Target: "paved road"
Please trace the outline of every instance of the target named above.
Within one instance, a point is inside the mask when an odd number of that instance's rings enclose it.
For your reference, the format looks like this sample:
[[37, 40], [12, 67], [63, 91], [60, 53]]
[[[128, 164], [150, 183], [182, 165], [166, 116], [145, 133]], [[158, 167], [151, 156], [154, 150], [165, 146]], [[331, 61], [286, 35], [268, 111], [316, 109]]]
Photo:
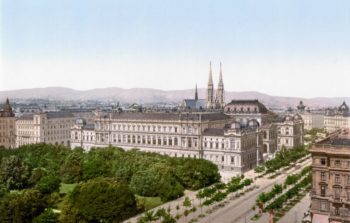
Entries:
[[[258, 179], [262, 182], [256, 183], [261, 186], [259, 189], [252, 191], [248, 193], [244, 196], [231, 202], [224, 207], [207, 216], [204, 218], [199, 220], [200, 223], [211, 223], [215, 222], [226, 223], [240, 223], [251, 222], [250, 218], [256, 213], [251, 209], [254, 204], [257, 197], [262, 191], [266, 192], [271, 190], [274, 184], [278, 183], [282, 184], [288, 175], [301, 170], [301, 169], [296, 170], [291, 168], [287, 173], [283, 174], [272, 180], [262, 179]], [[303, 163], [302, 166], [303, 167], [311, 164], [311, 160], [309, 159]]]

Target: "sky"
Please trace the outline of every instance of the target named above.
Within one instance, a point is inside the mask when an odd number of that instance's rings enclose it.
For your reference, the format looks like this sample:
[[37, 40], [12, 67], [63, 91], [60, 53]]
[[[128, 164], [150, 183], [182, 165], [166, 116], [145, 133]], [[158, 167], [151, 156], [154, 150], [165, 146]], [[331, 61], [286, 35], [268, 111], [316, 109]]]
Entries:
[[174, 90], [194, 88], [197, 83], [199, 88], [206, 88], [208, 79], [209, 62], [212, 61], [214, 82], [217, 84], [219, 73], [219, 64], [222, 63], [225, 91], [257, 91], [275, 96], [320, 97], [339, 97], [350, 96], [350, 1], [346, 0], [171, 0], [34, 0], [2, 0], [0, 4], [0, 91], [17, 89], [56, 86], [68, 87], [80, 90], [109, 87], [136, 88], [153, 88], [167, 90]]

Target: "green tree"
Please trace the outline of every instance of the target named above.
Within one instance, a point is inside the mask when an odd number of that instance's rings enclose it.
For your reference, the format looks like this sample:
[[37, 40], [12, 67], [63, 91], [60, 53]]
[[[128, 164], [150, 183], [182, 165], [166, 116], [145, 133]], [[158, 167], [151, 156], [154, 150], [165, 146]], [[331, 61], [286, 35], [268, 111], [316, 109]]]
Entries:
[[140, 171], [134, 174], [131, 179], [130, 186], [130, 187], [133, 191], [135, 193], [142, 196], [151, 197], [155, 197], [159, 195], [159, 190], [161, 185], [159, 184], [160, 178], [159, 174], [154, 171], [155, 170], [149, 169], [145, 169], [147, 170]]
[[74, 189], [69, 199], [70, 213], [65, 208], [61, 215], [70, 215], [69, 218], [80, 218], [86, 221], [91, 222], [105, 221], [109, 222], [114, 221], [121, 221], [135, 214], [136, 212], [136, 198], [127, 185], [118, 182], [114, 179], [110, 178], [97, 178], [80, 184]]
[[220, 179], [220, 175], [218, 169], [216, 165], [206, 160], [198, 159], [192, 159], [187, 158], [181, 159], [176, 169], [176, 174], [183, 186], [190, 189], [195, 190], [199, 189], [203, 187], [208, 186], [219, 181]]
[[50, 194], [54, 192], [59, 190], [60, 186], [60, 179], [56, 176], [52, 174], [48, 174], [48, 175], [42, 177], [36, 185], [36, 188], [44, 194]]
[[68, 155], [60, 169], [60, 174], [64, 183], [68, 183], [68, 184], [72, 183], [76, 183], [80, 181], [82, 176], [81, 177], [82, 173], [81, 162], [83, 157], [83, 153], [78, 150], [77, 150]]
[[48, 208], [38, 216], [33, 219], [33, 223], [56, 223], [58, 222], [58, 218], [57, 214], [55, 214], [51, 208]]
[[0, 184], [4, 184], [7, 188], [11, 190], [16, 189], [22, 189], [26, 187], [28, 183], [28, 180], [30, 176], [30, 169], [28, 165], [24, 162], [17, 156], [11, 156], [7, 157], [3, 157], [1, 161], [0, 170]]
[[40, 213], [44, 211], [46, 205], [44, 200], [40, 192], [36, 190], [31, 189], [27, 189], [19, 193], [12, 193], [6, 195], [0, 199], [0, 222], [6, 222], [23, 223], [32, 222], [32, 219], [39, 215]]

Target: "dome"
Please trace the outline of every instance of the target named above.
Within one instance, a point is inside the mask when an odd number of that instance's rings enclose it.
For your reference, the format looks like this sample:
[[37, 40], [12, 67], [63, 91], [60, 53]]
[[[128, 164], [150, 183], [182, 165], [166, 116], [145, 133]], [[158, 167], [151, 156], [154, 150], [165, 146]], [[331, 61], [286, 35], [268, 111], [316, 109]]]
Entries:
[[257, 120], [255, 119], [250, 120], [248, 122], [248, 126], [252, 128], [253, 128], [259, 127], [259, 124]]
[[293, 119], [296, 120], [301, 120], [302, 119], [300, 115], [299, 114], [295, 114], [297, 115], [294, 115]]
[[82, 118], [80, 118], [76, 120], [76, 124], [79, 125], [86, 125], [86, 120]]
[[241, 128], [241, 124], [238, 122], [234, 122], [230, 124], [230, 128], [233, 129], [240, 129]]
[[6, 112], [12, 112], [12, 108], [9, 102], [9, 100], [7, 97], [6, 102], [6, 103], [3, 109], [5, 113]]
[[14, 114], [11, 106], [9, 102], [9, 100], [7, 97], [6, 102], [3, 108], [3, 111], [1, 111], [0, 116], [3, 117], [14, 117]]
[[286, 116], [285, 116], [284, 120], [287, 121], [293, 121], [293, 117], [289, 115], [288, 115]]
[[348, 112], [349, 111], [349, 107], [348, 106], [345, 102], [346, 101], [344, 101], [341, 106], [340, 106], [338, 110], [342, 112]]

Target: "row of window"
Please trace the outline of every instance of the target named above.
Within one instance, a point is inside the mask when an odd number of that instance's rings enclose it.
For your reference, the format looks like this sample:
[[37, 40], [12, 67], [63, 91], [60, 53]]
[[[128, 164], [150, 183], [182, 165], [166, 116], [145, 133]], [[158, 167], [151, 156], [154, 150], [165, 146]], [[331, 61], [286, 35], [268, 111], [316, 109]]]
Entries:
[[[142, 132], [140, 131], [147, 132], [173, 132], [177, 133], [178, 131], [178, 127], [174, 126], [165, 126], [145, 125], [133, 125], [127, 124], [129, 125], [123, 124], [112, 124], [111, 130], [120, 131], [137, 131]], [[97, 129], [105, 130], [109, 130], [109, 124], [97, 123], [96, 126]], [[188, 127], [188, 132], [191, 133], [194, 131], [197, 131], [197, 128]], [[186, 131], [186, 128], [183, 129]]]
[[[334, 166], [336, 167], [340, 167], [345, 166], [341, 164], [344, 163], [345, 163], [348, 168], [350, 168], [350, 161], [343, 161], [343, 162], [340, 160], [333, 160]], [[327, 161], [326, 158], [321, 158], [320, 161], [320, 165], [327, 165]]]

